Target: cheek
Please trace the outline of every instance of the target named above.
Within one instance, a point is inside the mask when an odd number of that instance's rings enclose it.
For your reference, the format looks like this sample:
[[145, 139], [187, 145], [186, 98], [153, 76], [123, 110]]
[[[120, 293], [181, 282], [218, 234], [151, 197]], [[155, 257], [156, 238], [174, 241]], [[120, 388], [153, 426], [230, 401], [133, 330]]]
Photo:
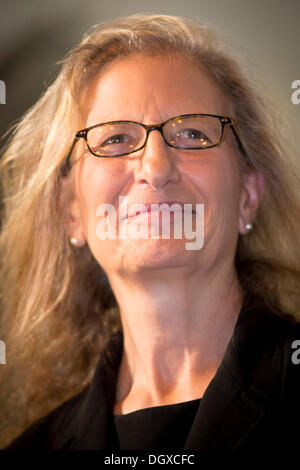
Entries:
[[239, 212], [239, 203], [241, 186], [241, 182], [239, 168], [234, 161], [229, 160], [224, 162], [221, 166], [221, 171], [217, 171], [215, 178], [216, 183], [215, 188], [215, 201], [216, 223], [216, 230], [219, 236], [222, 241], [221, 244], [225, 243], [228, 247], [231, 243], [235, 244], [238, 232]]
[[75, 182], [76, 192], [80, 206], [81, 217], [87, 239], [92, 240], [96, 235], [96, 227], [98, 220], [96, 213], [97, 209], [100, 204], [111, 204], [115, 206], [122, 186], [121, 174], [124, 178], [124, 171], [122, 172], [119, 165], [114, 165], [111, 160], [89, 159], [78, 162], [78, 168], [76, 168]]
[[217, 171], [215, 177], [215, 183], [214, 190], [218, 203], [228, 214], [231, 213], [237, 215], [239, 206], [240, 186], [241, 183], [239, 174], [237, 170], [234, 166], [230, 165], [223, 165], [221, 171]]
[[237, 157], [229, 154], [223, 155], [217, 152], [212, 159], [204, 163], [198, 168], [189, 173], [193, 175], [193, 184], [197, 187], [197, 191], [199, 198], [199, 202], [203, 201], [205, 205], [206, 223], [207, 229], [211, 228], [214, 232], [220, 228], [223, 233], [227, 225], [232, 227], [238, 223], [240, 193], [241, 189], [241, 176]]

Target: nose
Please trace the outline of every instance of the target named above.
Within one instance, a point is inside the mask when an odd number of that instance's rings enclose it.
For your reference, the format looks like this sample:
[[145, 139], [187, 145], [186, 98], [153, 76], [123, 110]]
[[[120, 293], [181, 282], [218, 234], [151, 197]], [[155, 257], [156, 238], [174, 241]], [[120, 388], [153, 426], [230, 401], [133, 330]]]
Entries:
[[167, 184], [179, 182], [180, 174], [176, 164], [174, 150], [166, 144], [161, 133], [158, 129], [154, 129], [149, 133], [146, 145], [142, 151], [141, 157], [138, 161], [138, 166], [135, 171], [135, 181], [144, 184], [148, 183], [153, 189], [162, 190]]

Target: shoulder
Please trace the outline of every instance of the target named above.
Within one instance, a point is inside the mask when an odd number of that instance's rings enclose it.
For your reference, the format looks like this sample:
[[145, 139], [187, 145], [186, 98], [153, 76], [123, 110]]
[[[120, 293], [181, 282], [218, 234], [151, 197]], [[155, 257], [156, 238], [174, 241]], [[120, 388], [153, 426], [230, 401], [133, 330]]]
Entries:
[[286, 350], [291, 350], [291, 343], [300, 335], [300, 324], [293, 319], [291, 315], [287, 315], [274, 310], [262, 301], [251, 294], [245, 301], [241, 310], [235, 329], [235, 338], [241, 342], [245, 341], [250, 345], [256, 346], [257, 350], [263, 350], [275, 348], [282, 348]]
[[288, 400], [297, 394], [299, 397], [300, 349], [300, 324], [288, 315], [276, 313], [263, 302], [252, 296], [244, 304], [232, 337], [229, 353], [226, 361], [236, 377], [245, 384], [251, 384], [251, 387], [265, 395], [281, 401]]
[[20, 435], [9, 444], [4, 450], [17, 450], [28, 449], [37, 450], [62, 448], [61, 446], [61, 442], [68, 444], [76, 426], [76, 422], [74, 422], [74, 417], [78, 417], [77, 411], [81, 408], [80, 407], [89, 387], [85, 387], [79, 394], [66, 401], [49, 413], [32, 424]]

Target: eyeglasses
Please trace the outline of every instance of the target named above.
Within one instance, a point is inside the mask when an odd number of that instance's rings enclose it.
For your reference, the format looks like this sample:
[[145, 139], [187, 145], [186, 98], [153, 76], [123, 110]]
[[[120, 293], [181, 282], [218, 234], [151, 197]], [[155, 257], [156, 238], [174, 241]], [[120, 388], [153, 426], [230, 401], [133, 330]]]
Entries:
[[99, 124], [80, 130], [76, 134], [69, 152], [67, 156], [64, 170], [67, 172], [70, 168], [70, 157], [76, 143], [80, 138], [84, 138], [88, 149], [93, 156], [104, 158], [113, 158], [131, 154], [140, 150], [146, 146], [147, 140], [150, 132], [156, 130], [160, 132], [166, 144], [173, 148], [185, 150], [202, 150], [218, 146], [222, 143], [223, 139], [225, 126], [228, 125], [232, 130], [240, 148], [244, 152], [243, 147], [239, 138], [232, 118], [217, 115], [207, 114], [186, 114], [171, 118], [160, 124], [152, 125], [148, 125], [133, 121], [112, 121]]

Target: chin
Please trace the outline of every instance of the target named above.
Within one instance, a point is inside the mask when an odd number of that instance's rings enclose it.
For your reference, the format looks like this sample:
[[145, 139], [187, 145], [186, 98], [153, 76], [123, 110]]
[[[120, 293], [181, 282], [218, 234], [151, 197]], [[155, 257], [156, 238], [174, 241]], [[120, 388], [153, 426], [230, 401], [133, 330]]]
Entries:
[[195, 252], [185, 249], [186, 240], [168, 239], [161, 239], [135, 240], [128, 240], [124, 249], [122, 257], [123, 261], [122, 265], [127, 267], [128, 271], [138, 271], [148, 269], [171, 268], [183, 266], [195, 259]]

